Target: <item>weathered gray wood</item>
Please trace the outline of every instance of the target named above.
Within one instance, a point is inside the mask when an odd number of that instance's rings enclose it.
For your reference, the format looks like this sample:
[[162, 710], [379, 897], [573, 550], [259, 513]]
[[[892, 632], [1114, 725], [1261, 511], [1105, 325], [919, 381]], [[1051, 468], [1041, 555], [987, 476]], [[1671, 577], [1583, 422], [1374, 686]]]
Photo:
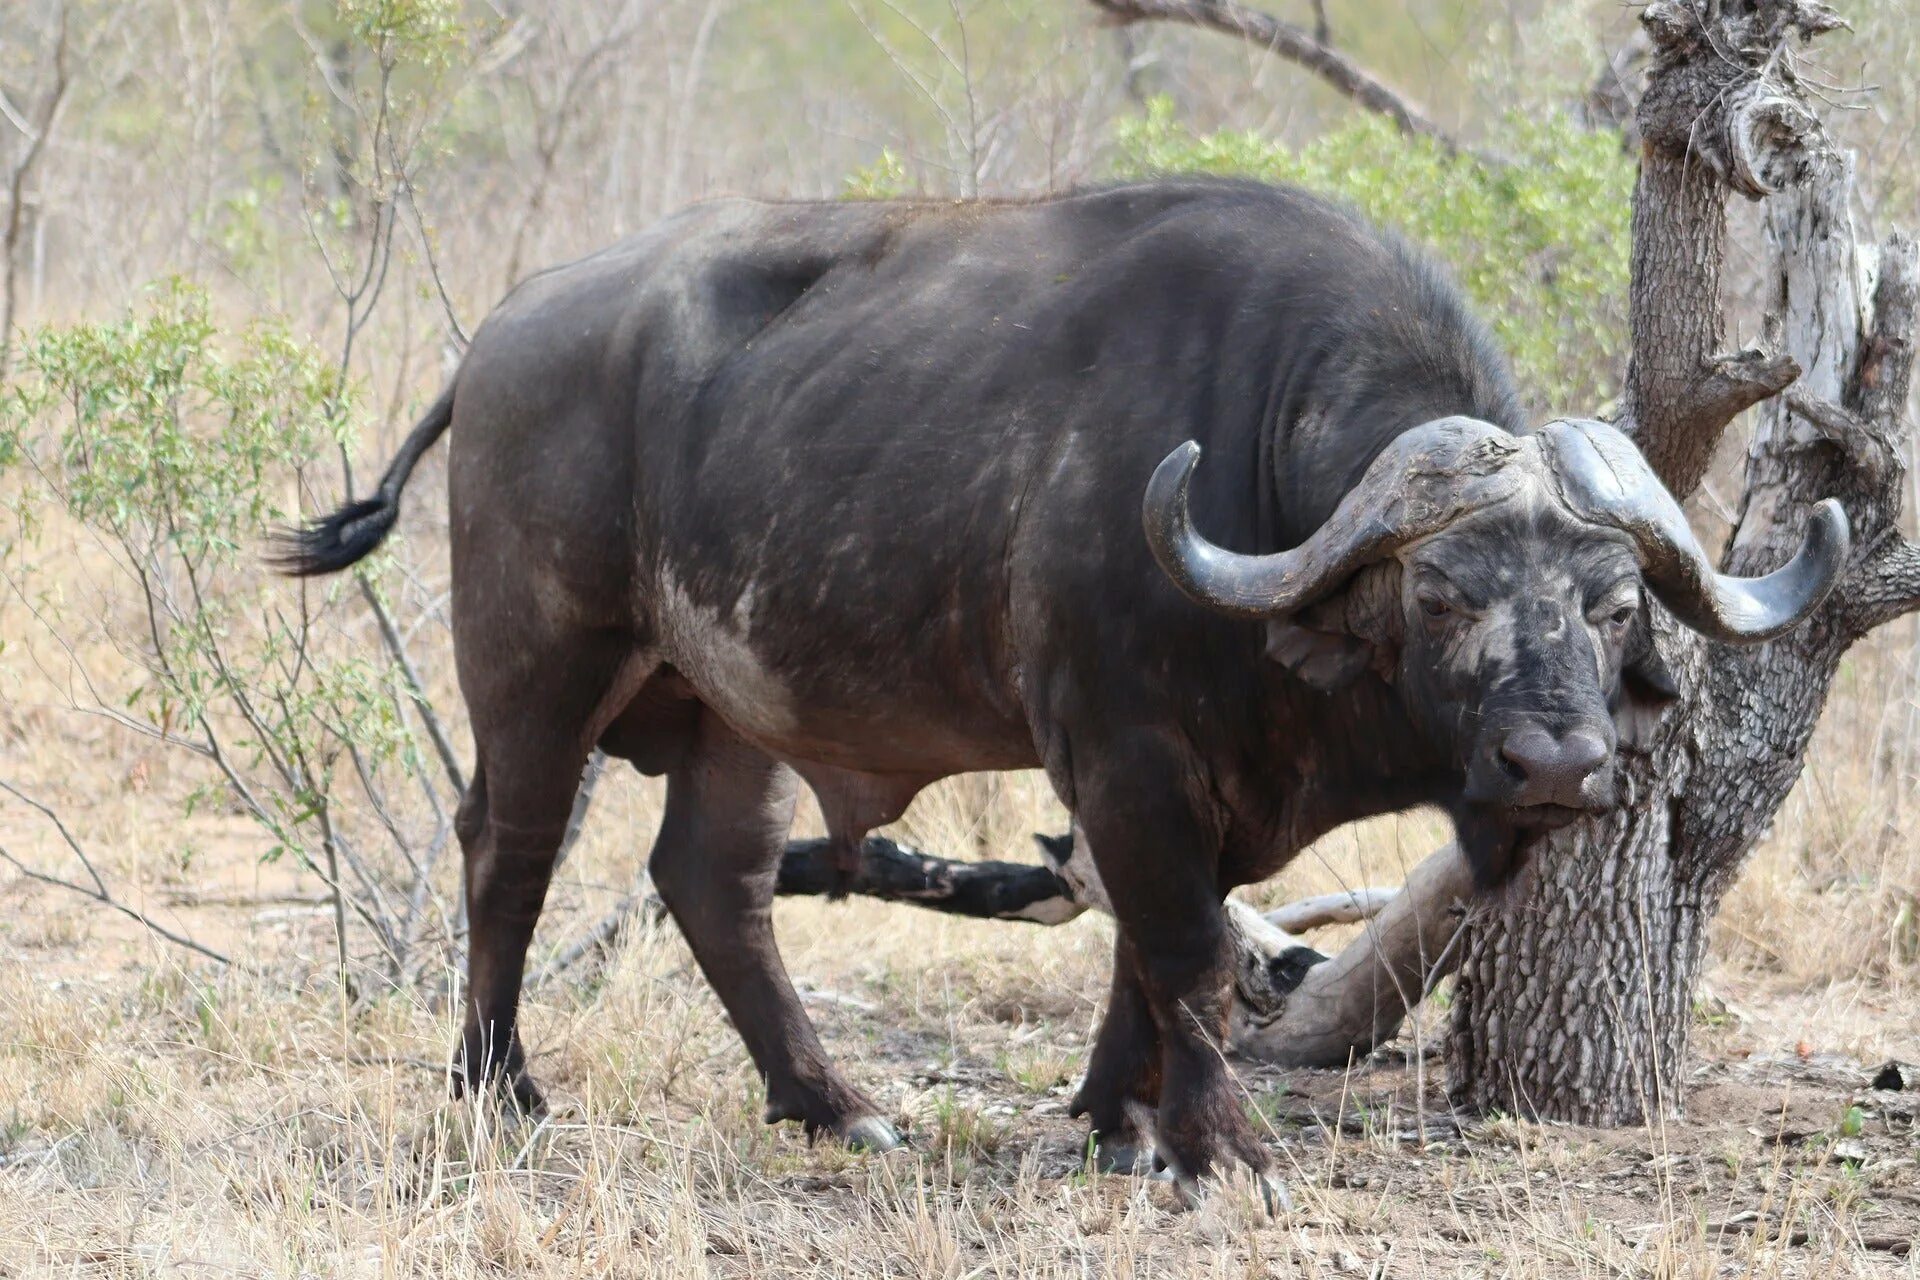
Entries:
[[[1912, 357], [1916, 273], [1912, 243], [1896, 236], [1881, 252], [1878, 285], [1852, 232], [1850, 167], [1832, 162], [1795, 77], [1792, 40], [1836, 25], [1824, 6], [1790, 0], [1727, 7], [1700, 0], [1658, 0], [1645, 11], [1657, 62], [1639, 113], [1645, 149], [1634, 214], [1633, 345], [1628, 401], [1638, 442], [1669, 486], [1682, 495], [1696, 486], [1732, 413], [1805, 368], [1808, 379], [1786, 403], [1769, 403], [1751, 440], [1740, 519], [1723, 568], [1738, 575], [1769, 571], [1792, 553], [1814, 500], [1838, 496], [1853, 523], [1855, 559], [1846, 580], [1810, 622], [1771, 643], [1743, 649], [1708, 646], [1663, 626], [1660, 643], [1684, 691], [1648, 754], [1626, 762], [1629, 801], [1621, 813], [1543, 839], [1509, 907], [1477, 919], [1466, 935], [1449, 1038], [1449, 1089], [1459, 1105], [1592, 1123], [1630, 1123], [1679, 1106], [1693, 995], [1714, 910], [1793, 785], [1841, 656], [1870, 627], [1916, 607], [1920, 560], [1896, 533], [1902, 495], [1899, 455]], [[1781, 350], [1716, 359], [1724, 328], [1718, 295], [1727, 191], [1752, 195], [1780, 187], [1768, 216]]]
[[1363, 887], [1348, 891], [1319, 895], [1288, 904], [1265, 913], [1265, 921], [1283, 931], [1292, 934], [1332, 924], [1352, 923], [1375, 918], [1403, 891], [1399, 888]]
[[[1278, 940], [1234, 919], [1243, 961], [1236, 977], [1236, 999], [1230, 1023], [1230, 1044], [1247, 1057], [1286, 1065], [1339, 1067], [1363, 1057], [1395, 1035], [1409, 1012], [1458, 959], [1457, 938], [1471, 892], [1471, 875], [1463, 856], [1449, 843], [1416, 865], [1402, 891], [1389, 897], [1369, 896], [1364, 905], [1380, 905], [1362, 934], [1337, 955], [1296, 974], [1286, 962], [1285, 942], [1299, 943], [1283, 932]], [[1272, 956], [1264, 970], [1247, 963], [1247, 956], [1264, 952]]]

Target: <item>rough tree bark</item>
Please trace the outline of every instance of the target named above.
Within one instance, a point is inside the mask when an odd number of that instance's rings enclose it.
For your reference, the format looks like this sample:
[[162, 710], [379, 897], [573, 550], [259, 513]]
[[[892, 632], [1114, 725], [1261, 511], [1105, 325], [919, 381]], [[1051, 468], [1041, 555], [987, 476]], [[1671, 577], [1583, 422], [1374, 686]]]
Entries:
[[[1880, 254], [1879, 282], [1868, 307], [1849, 212], [1850, 170], [1830, 154], [1795, 73], [1794, 44], [1840, 25], [1825, 7], [1802, 0], [1661, 0], [1644, 12], [1655, 61], [1637, 116], [1644, 149], [1633, 217], [1633, 348], [1626, 403], [1632, 432], [1664, 481], [1679, 495], [1696, 488], [1730, 419], [1808, 372], [1806, 382], [1766, 407], [1750, 444], [1742, 513], [1724, 565], [1733, 574], [1763, 573], [1788, 558], [1816, 498], [1839, 496], [1852, 520], [1856, 551], [1850, 574], [1814, 619], [1783, 638], [1748, 650], [1706, 646], [1661, 620], [1659, 644], [1683, 687], [1650, 754], [1628, 762], [1629, 803], [1611, 819], [1583, 824], [1540, 841], [1528, 872], [1499, 910], [1476, 915], [1465, 935], [1449, 1041], [1449, 1089], [1459, 1105], [1592, 1123], [1628, 1123], [1676, 1107], [1707, 926], [1732, 880], [1795, 782], [1840, 657], [1870, 628], [1915, 608], [1912, 549], [1899, 538], [1902, 420], [1910, 373], [1916, 276], [1913, 243], [1895, 236]], [[1720, 277], [1729, 191], [1757, 198], [1775, 193], [1768, 222], [1786, 350], [1724, 353]]]

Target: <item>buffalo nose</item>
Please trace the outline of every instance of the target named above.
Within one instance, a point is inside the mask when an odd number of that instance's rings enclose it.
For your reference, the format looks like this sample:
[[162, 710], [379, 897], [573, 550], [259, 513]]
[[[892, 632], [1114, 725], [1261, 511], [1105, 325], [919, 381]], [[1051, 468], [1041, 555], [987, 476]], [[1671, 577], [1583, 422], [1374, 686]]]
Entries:
[[1500, 752], [1520, 775], [1520, 786], [1513, 802], [1518, 805], [1554, 804], [1572, 808], [1586, 808], [1585, 784], [1608, 759], [1609, 751], [1604, 739], [1590, 730], [1577, 729], [1557, 738], [1540, 726], [1526, 726], [1506, 737]]

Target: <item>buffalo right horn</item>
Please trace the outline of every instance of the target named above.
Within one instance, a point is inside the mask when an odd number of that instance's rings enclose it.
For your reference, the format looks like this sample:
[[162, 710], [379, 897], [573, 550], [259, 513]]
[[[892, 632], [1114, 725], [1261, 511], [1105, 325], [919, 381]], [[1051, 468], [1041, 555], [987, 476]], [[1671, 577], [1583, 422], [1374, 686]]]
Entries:
[[1512, 495], [1524, 481], [1521, 471], [1508, 466], [1524, 449], [1523, 439], [1482, 420], [1453, 416], [1428, 422], [1397, 437], [1377, 456], [1325, 523], [1296, 548], [1255, 556], [1230, 551], [1202, 537], [1193, 526], [1188, 490], [1202, 450], [1195, 441], [1182, 443], [1159, 464], [1148, 485], [1142, 506], [1146, 535], [1156, 559], [1178, 587], [1198, 603], [1235, 617], [1270, 618], [1293, 613], [1335, 590], [1362, 567], [1419, 538], [1438, 531], [1463, 514]]
[[1537, 435], [1546, 447], [1565, 503], [1581, 518], [1621, 530], [1634, 539], [1649, 589], [1679, 620], [1698, 633], [1722, 642], [1751, 643], [1775, 636], [1803, 621], [1822, 603], [1844, 573], [1850, 553], [1850, 527], [1840, 503], [1828, 498], [1813, 507], [1801, 547], [1787, 564], [1766, 576], [1748, 579], [1718, 573], [1691, 530], [1682, 509], [1629, 438], [1611, 423], [1571, 419], [1546, 424]]

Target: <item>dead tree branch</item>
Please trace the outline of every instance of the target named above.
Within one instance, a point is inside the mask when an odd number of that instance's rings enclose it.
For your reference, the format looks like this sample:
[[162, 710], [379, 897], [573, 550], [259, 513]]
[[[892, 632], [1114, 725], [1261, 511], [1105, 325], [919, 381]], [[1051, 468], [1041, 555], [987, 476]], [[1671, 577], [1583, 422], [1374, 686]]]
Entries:
[[1641, 16], [1652, 50], [1652, 72], [1635, 116], [1642, 141], [1642, 161], [1633, 204], [1630, 321], [1633, 343], [1626, 384], [1625, 418], [1656, 471], [1675, 494], [1689, 494], [1697, 487], [1728, 424], [1742, 411], [1786, 388], [1801, 370], [1789, 356], [1757, 350], [1727, 355], [1721, 293], [1729, 190], [1756, 200], [1802, 184], [1825, 163], [1832, 149], [1821, 122], [1805, 107], [1793, 56], [1783, 42], [1790, 33], [1807, 39], [1840, 24], [1830, 10], [1810, 0], [1785, 0], [1731, 12], [1690, 0], [1654, 0]]
[[1317, 896], [1285, 905], [1265, 914], [1266, 922], [1290, 934], [1334, 924], [1354, 923], [1375, 918], [1404, 892], [1397, 888], [1362, 887], [1353, 890]]
[[1851, 627], [1864, 632], [1920, 609], [1920, 546], [1903, 538], [1892, 538], [1874, 554], [1863, 561], [1842, 588], [1846, 596]]
[[961, 862], [931, 856], [883, 837], [869, 837], [861, 846], [858, 866], [849, 877], [837, 871], [830, 841], [823, 838], [792, 841], [788, 845], [779, 870], [776, 892], [785, 895], [842, 897], [851, 894], [911, 904], [947, 913], [989, 919], [1020, 920], [1052, 925], [1072, 919], [1088, 909], [1053, 867], [997, 861]]
[[[1453, 136], [1405, 96], [1329, 45], [1324, 36], [1229, 0], [1088, 0], [1115, 24], [1155, 21], [1190, 25], [1234, 36], [1304, 68], [1359, 105], [1387, 117], [1405, 134], [1433, 139], [1452, 149], [1458, 145]], [[1323, 12], [1321, 30], [1325, 31]]]
[[5, 381], [11, 368], [12, 340], [18, 306], [18, 248], [26, 227], [27, 187], [53, 136], [72, 84], [70, 14], [64, 5], [60, 8], [52, 60], [52, 79], [37, 111], [29, 118], [14, 119], [24, 136], [23, 150], [7, 172], [8, 209], [4, 233], [0, 235], [0, 383]]
[[1644, 65], [1651, 52], [1651, 41], [1644, 28], [1636, 28], [1630, 37], [1608, 56], [1580, 108], [1581, 117], [1589, 128], [1620, 131], [1629, 145], [1637, 144], [1638, 138], [1634, 117], [1639, 97], [1639, 84]]
[[[1454, 844], [1435, 851], [1413, 869], [1403, 890], [1384, 898], [1362, 934], [1333, 958], [1298, 955], [1299, 942], [1286, 935], [1264, 938], [1241, 918], [1234, 921], [1241, 962], [1237, 969], [1230, 1043], [1248, 1057], [1283, 1065], [1339, 1067], [1372, 1051], [1396, 1033], [1407, 1014], [1457, 962], [1457, 939], [1472, 889], [1470, 871]], [[1278, 912], [1263, 918], [1269, 927]]]
[[[1237, 958], [1231, 1044], [1249, 1056], [1287, 1065], [1339, 1066], [1385, 1042], [1450, 965], [1471, 873], [1453, 845], [1447, 845], [1416, 867], [1403, 890], [1364, 888], [1306, 899], [1264, 915], [1242, 902], [1228, 901], [1228, 920]], [[968, 917], [1057, 925], [1106, 906], [1105, 894], [1086, 859], [1076, 858], [1074, 838], [1067, 835], [1035, 837], [1044, 863], [965, 862], [934, 856], [884, 837], [868, 837], [850, 874], [836, 863], [830, 840], [818, 838], [789, 841], [778, 874], [778, 894], [837, 898], [855, 894]], [[592, 956], [607, 955], [636, 918], [663, 916], [659, 901], [641, 889], [630, 895], [541, 967], [531, 983], [545, 984]], [[1323, 925], [1371, 921], [1363, 934], [1333, 958], [1311, 947], [1296, 933]]]
[[114, 897], [93, 861], [65, 823], [53, 809], [23, 793], [7, 782], [0, 780], [0, 788], [24, 805], [37, 811], [53, 825], [64, 843], [86, 870], [90, 883], [82, 883], [39, 870], [0, 844], [0, 858], [29, 880], [59, 888], [86, 898], [128, 917], [163, 940], [194, 952], [225, 966], [234, 963], [228, 956], [159, 923], [142, 911]]

